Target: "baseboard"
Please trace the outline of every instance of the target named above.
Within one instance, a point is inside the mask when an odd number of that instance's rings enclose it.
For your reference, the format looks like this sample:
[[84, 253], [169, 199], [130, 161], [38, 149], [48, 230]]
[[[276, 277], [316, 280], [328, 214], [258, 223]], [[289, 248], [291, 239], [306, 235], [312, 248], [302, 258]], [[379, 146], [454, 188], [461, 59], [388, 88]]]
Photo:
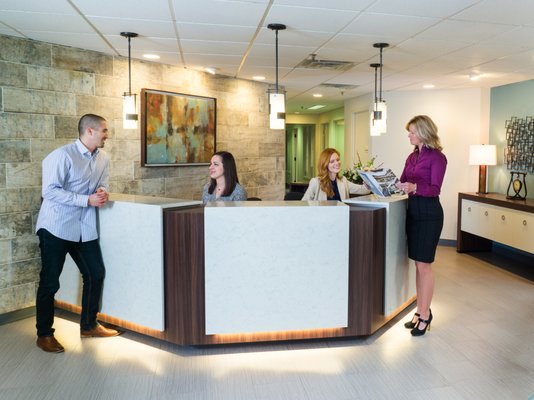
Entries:
[[456, 247], [457, 243], [456, 244], [456, 240], [442, 239], [440, 239], [438, 243], [439, 245], [443, 246]]
[[35, 306], [30, 307], [14, 311], [3, 314], [0, 314], [0, 325], [7, 324], [18, 320], [25, 319], [30, 317], [34, 317], [36, 312]]

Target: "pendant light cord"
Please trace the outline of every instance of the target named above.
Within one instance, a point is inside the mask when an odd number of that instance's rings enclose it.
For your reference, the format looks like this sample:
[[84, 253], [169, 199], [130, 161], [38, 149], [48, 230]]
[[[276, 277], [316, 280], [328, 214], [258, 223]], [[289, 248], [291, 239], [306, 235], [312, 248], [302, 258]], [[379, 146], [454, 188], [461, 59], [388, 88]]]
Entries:
[[129, 80], [129, 90], [128, 95], [131, 95], [131, 38], [132, 37], [128, 36], [128, 62]]
[[376, 113], [378, 110], [378, 101], [377, 82], [377, 71], [381, 64], [376, 63], [372, 63], [371, 65], [370, 63], [370, 67], [374, 68], [374, 100], [373, 104], [374, 104], [373, 108]]
[[[380, 50], [380, 86], [379, 97], [379, 101], [382, 102], [382, 75], [383, 61], [382, 57], [383, 47], [381, 47]], [[376, 78], [375, 76], [375, 80], [376, 82]]]
[[278, 48], [278, 34], [279, 30], [284, 30], [286, 29], [286, 25], [277, 23], [273, 23], [268, 25], [267, 28], [275, 31], [275, 52], [276, 80], [275, 84], [276, 89], [276, 93], [279, 93], [279, 73], [278, 69], [279, 65]]
[[278, 29], [276, 29], [275, 32], [276, 32], [275, 45], [275, 50], [276, 76], [276, 92], [278, 93], [279, 88], [278, 83]]
[[137, 33], [129, 32], [121, 32], [120, 35], [127, 38], [128, 40], [128, 75], [129, 79], [128, 80], [129, 86], [129, 90], [127, 94], [129, 97], [132, 93], [131, 92], [131, 38], [133, 37], [137, 37], [138, 35]]
[[375, 111], [378, 111], [377, 102], [378, 101], [377, 94], [377, 67], [375, 67], [375, 69], [374, 92]]

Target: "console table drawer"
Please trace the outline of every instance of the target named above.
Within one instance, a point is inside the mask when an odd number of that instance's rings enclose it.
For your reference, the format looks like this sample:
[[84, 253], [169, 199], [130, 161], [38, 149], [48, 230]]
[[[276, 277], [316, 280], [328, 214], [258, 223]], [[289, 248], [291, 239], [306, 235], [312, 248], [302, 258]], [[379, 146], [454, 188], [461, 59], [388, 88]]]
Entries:
[[488, 204], [462, 199], [462, 209], [461, 230], [478, 236], [529, 252], [534, 253], [534, 214]]

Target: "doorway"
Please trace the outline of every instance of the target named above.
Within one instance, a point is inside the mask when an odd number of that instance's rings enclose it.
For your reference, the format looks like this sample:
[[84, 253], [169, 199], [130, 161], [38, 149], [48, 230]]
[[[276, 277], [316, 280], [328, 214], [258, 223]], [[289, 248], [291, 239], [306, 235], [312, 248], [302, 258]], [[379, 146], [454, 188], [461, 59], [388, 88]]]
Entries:
[[308, 183], [310, 179], [314, 176], [314, 169], [315, 159], [314, 155], [315, 141], [315, 124], [286, 124], [286, 184], [297, 183]]

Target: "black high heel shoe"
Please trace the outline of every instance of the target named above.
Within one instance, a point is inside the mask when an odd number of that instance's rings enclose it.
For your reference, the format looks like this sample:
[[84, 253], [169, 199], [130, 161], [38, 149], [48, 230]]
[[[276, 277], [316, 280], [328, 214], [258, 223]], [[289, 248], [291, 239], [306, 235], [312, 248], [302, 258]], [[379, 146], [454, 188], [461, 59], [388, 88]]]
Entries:
[[412, 329], [417, 325], [418, 319], [420, 316], [420, 314], [419, 313], [415, 313], [411, 320], [405, 323], [404, 322], [404, 327], [408, 329]]
[[[414, 336], [422, 336], [426, 333], [427, 329], [430, 330], [430, 327], [433, 317], [431, 310], [429, 316], [427, 320], [423, 320], [422, 318], [418, 318], [418, 321], [416, 325], [411, 331], [411, 335]], [[424, 328], [419, 330], [419, 326], [422, 322], [426, 324]]]

